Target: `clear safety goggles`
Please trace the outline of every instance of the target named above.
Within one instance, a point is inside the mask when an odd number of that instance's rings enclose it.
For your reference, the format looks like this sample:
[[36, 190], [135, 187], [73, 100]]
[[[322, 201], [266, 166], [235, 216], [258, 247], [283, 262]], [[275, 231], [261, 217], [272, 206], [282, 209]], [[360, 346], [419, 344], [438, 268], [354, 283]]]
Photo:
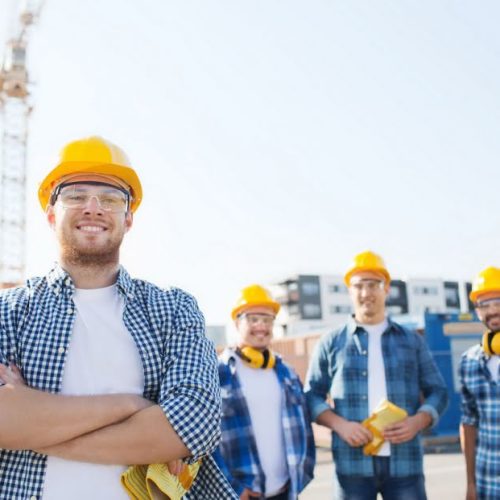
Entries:
[[56, 187], [51, 196], [50, 202], [53, 206], [58, 199], [64, 209], [78, 209], [85, 208], [92, 199], [95, 198], [100, 208], [105, 211], [115, 213], [125, 212], [128, 210], [130, 201], [130, 194], [126, 189], [103, 182], [95, 181], [76, 181], [74, 182], [62, 183]]
[[356, 291], [356, 292], [360, 292], [364, 290], [372, 293], [383, 289], [386, 283], [382, 280], [370, 279], [362, 279], [358, 281], [351, 280], [350, 287]]
[[490, 298], [492, 299], [487, 299], [483, 301], [480, 301], [476, 302], [475, 307], [480, 310], [482, 311], [486, 311], [492, 309], [500, 310], [500, 298]]
[[242, 313], [239, 317], [245, 319], [250, 326], [255, 326], [261, 323], [266, 326], [271, 326], [275, 320], [275, 316], [266, 314], [254, 313]]

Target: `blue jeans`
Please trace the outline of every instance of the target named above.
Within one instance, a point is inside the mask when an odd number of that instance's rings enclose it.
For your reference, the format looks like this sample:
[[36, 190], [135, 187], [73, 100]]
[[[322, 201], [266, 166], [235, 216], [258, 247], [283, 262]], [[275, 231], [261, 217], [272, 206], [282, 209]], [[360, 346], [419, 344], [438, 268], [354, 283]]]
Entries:
[[418, 475], [403, 477], [390, 477], [390, 457], [373, 457], [374, 472], [374, 476], [370, 477], [356, 476], [337, 474], [334, 495], [334, 500], [375, 500], [380, 492], [384, 500], [426, 500], [425, 483], [423, 475]]

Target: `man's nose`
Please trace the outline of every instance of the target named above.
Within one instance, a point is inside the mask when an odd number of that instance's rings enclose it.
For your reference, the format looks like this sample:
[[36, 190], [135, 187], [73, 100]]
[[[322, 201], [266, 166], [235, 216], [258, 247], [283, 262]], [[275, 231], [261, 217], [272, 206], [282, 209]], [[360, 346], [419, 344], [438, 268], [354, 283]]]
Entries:
[[84, 207], [84, 212], [87, 213], [100, 213], [104, 212], [100, 204], [98, 197], [94, 195], [95, 196], [90, 196], [86, 203]]

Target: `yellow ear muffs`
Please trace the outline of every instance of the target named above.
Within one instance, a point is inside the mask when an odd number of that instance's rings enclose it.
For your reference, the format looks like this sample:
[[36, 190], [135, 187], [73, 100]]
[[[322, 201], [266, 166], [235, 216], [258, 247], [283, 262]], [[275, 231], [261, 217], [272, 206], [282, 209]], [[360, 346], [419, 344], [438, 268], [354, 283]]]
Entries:
[[485, 353], [489, 355], [500, 355], [500, 332], [494, 332], [488, 331], [483, 335], [482, 342], [482, 346]]
[[245, 347], [236, 349], [236, 352], [241, 359], [250, 366], [254, 368], [260, 368], [264, 369], [269, 368], [273, 368], [275, 365], [275, 357], [272, 351], [268, 350], [260, 351], [251, 347], [247, 346]]

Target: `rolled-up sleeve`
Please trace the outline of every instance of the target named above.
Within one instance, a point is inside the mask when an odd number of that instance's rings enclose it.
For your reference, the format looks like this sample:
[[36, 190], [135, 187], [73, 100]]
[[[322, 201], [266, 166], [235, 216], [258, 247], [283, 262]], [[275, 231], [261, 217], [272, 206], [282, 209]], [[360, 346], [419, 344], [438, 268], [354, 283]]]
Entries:
[[461, 360], [459, 368], [459, 375], [461, 386], [461, 424], [478, 427], [479, 415], [476, 400], [468, 386], [467, 379], [470, 378], [469, 371], [469, 364], [470, 362], [467, 358], [466, 354], [464, 354]]
[[449, 398], [446, 384], [440, 372], [424, 339], [418, 335], [414, 335], [418, 343], [417, 347], [419, 370], [419, 386], [424, 396], [424, 400], [417, 411], [420, 412], [426, 412], [431, 415], [432, 419], [431, 427], [435, 426], [441, 416], [447, 407]]
[[210, 453], [217, 447], [220, 437], [220, 420], [221, 414], [220, 391], [216, 354], [213, 344], [205, 335], [204, 318], [192, 296], [179, 291], [180, 295], [175, 313], [172, 332], [167, 341], [166, 352], [160, 391], [159, 403], [171, 425], [191, 453], [194, 460]]
[[328, 362], [328, 355], [324, 339], [321, 339], [316, 346], [307, 374], [304, 389], [308, 407], [312, 420], [315, 421], [320, 414], [327, 410], [332, 410], [326, 401], [327, 396], [331, 385], [331, 379], [329, 375]]

